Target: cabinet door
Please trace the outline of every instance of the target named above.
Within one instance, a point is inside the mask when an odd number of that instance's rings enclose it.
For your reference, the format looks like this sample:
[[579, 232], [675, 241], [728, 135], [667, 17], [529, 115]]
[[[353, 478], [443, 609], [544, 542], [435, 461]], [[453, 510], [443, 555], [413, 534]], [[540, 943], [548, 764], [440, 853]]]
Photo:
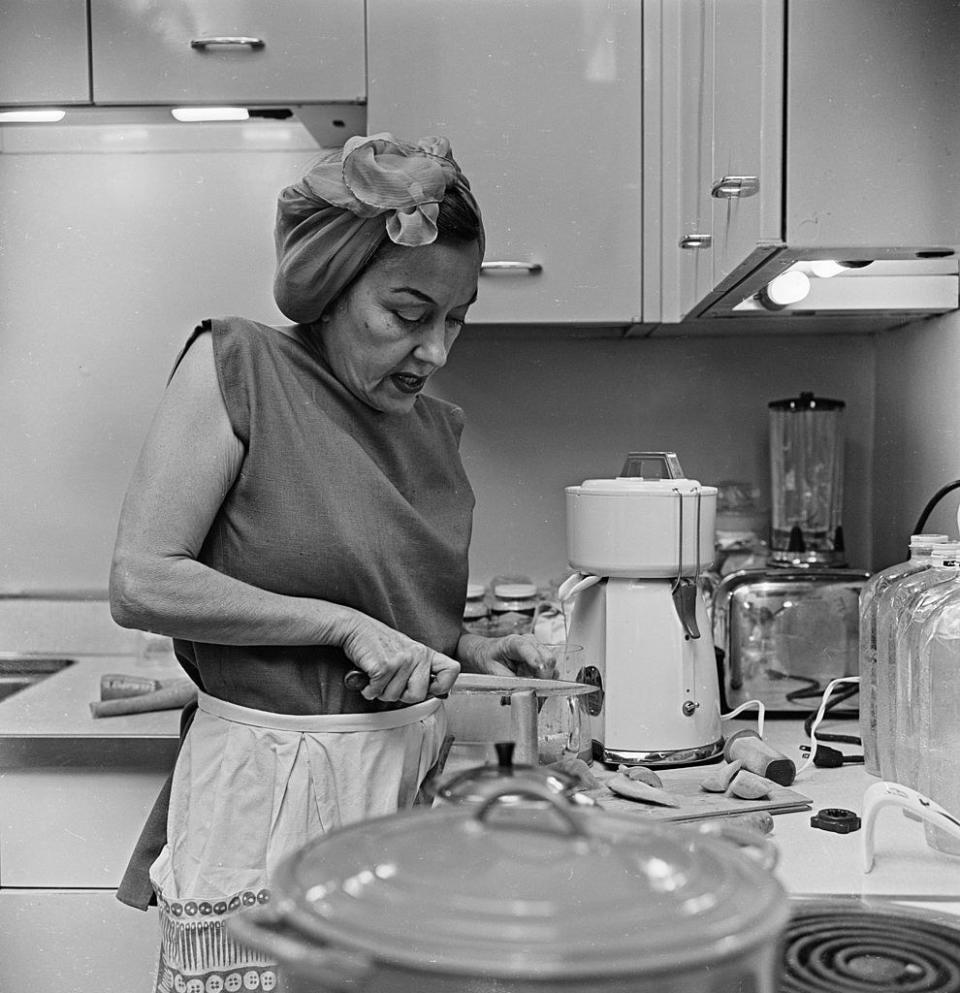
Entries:
[[736, 281], [743, 270], [769, 253], [768, 246], [782, 243], [782, 125], [784, 54], [783, 40], [784, 20], [783, 4], [777, 0], [718, 0], [714, 6], [714, 75], [713, 170], [711, 179], [713, 252], [713, 281], [715, 286]]
[[363, 0], [287, 0], [279, 5], [243, 0], [144, 0], [134, 5], [127, 0], [90, 0], [94, 102], [108, 104], [165, 104], [254, 103], [362, 100], [365, 90]]
[[425, 0], [368, 0], [368, 132], [388, 131], [407, 138], [446, 134], [481, 204], [487, 236], [485, 276], [469, 319], [473, 323], [628, 323], [640, 315], [641, 213], [641, 5], [635, 0]]
[[3, 0], [0, 16], [0, 106], [21, 104], [50, 105], [89, 103], [90, 99], [86, 10], [85, 0]]
[[645, 240], [649, 246], [660, 246], [644, 262], [644, 321], [677, 323], [710, 291], [713, 281], [713, 245], [711, 184], [714, 111], [713, 96], [713, 0], [700, 0], [678, 3], [673, 0], [649, 0], [644, 5], [645, 60], [647, 64], [644, 98], [645, 174], [648, 192], [645, 214]]

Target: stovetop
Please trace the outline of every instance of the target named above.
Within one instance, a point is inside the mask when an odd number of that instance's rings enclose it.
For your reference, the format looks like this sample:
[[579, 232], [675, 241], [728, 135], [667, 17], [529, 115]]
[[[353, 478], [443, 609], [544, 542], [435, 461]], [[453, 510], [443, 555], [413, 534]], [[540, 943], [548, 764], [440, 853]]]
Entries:
[[783, 972], [778, 993], [960, 993], [960, 918], [908, 908], [893, 904], [867, 905], [856, 899], [800, 899], [793, 900], [792, 915], [783, 938]]

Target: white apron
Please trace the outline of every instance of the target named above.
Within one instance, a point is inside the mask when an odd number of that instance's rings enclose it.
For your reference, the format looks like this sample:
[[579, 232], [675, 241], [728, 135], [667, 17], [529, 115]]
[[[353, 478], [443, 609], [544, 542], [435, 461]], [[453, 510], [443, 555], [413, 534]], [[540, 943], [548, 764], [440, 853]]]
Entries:
[[269, 901], [271, 876], [283, 858], [324, 833], [362, 819], [388, 814], [415, 805], [420, 787], [437, 760], [447, 725], [441, 700], [432, 699], [403, 709], [367, 714], [299, 716], [270, 713], [238, 706], [199, 692], [197, 713], [180, 751], [173, 778], [168, 817], [168, 842], [151, 867], [150, 877], [157, 894], [161, 927], [161, 952], [156, 993], [236, 993], [277, 988], [276, 963], [233, 942], [225, 922], [234, 913]]

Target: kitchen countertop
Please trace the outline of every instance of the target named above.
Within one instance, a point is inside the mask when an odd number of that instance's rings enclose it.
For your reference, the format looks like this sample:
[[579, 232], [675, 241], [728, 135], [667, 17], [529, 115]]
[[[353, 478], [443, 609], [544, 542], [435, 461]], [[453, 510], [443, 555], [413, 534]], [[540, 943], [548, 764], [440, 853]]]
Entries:
[[[960, 860], [939, 853], [925, 845], [922, 825], [893, 808], [881, 809], [875, 825], [875, 865], [867, 876], [862, 869], [863, 830], [840, 835], [811, 827], [810, 816], [823, 808], [846, 808], [861, 816], [864, 791], [877, 780], [867, 774], [861, 764], [847, 764], [831, 770], [811, 766], [799, 774], [792, 788], [812, 800], [811, 809], [775, 814], [772, 838], [780, 853], [776, 873], [791, 894], [856, 896], [870, 901], [888, 898], [960, 915]], [[126, 673], [161, 678], [182, 674], [171, 660], [147, 665], [127, 656], [86, 656], [55, 675], [0, 702], [0, 739], [97, 739], [113, 741], [139, 739], [176, 739], [180, 717], [177, 710], [95, 719], [90, 714], [89, 703], [99, 697], [100, 676], [106, 673]], [[809, 743], [799, 720], [767, 719], [764, 729], [765, 740], [801, 765], [800, 745]], [[447, 771], [494, 759], [492, 744], [484, 756], [484, 746], [463, 744], [452, 749]], [[678, 780], [700, 780], [707, 766], [660, 770], [666, 788]], [[826, 721], [820, 730], [857, 734], [855, 720]], [[859, 752], [858, 745], [830, 744], [847, 754]], [[730, 725], [752, 727], [752, 722], [735, 720]]]

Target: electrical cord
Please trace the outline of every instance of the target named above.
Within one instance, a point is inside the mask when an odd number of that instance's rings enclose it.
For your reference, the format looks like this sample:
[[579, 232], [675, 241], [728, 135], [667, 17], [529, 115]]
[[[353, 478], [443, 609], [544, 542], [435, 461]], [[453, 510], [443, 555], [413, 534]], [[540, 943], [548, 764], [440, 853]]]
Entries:
[[924, 508], [911, 534], [922, 534], [928, 518], [939, 501], [948, 493], [960, 487], [960, 479], [951, 482], [945, 485], [933, 495]]

